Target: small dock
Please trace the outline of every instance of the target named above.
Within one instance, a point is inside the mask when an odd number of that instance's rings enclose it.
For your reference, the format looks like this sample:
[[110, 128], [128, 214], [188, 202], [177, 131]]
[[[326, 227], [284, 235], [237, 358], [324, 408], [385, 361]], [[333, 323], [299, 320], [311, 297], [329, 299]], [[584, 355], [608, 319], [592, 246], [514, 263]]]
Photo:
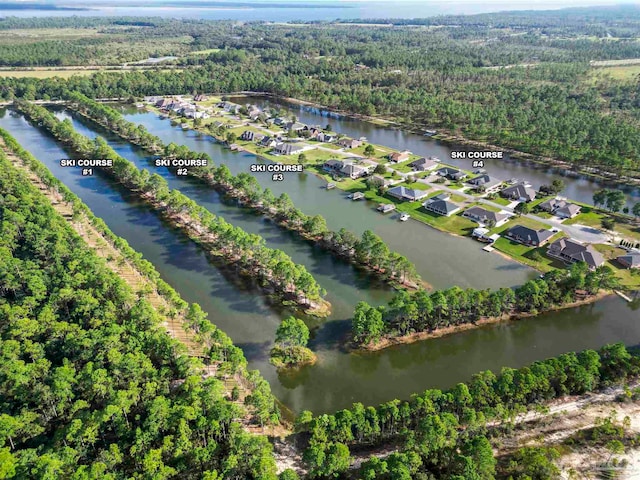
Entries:
[[350, 197], [352, 201], [357, 201], [362, 199], [365, 197], [364, 193], [360, 192], [356, 192], [351, 195], [350, 196]]
[[619, 290], [614, 290], [615, 293], [626, 301], [628, 302], [632, 302], [633, 300], [627, 295]]
[[335, 183], [329, 183], [326, 185], [326, 189], [329, 190], [334, 189], [336, 187]]
[[378, 208], [376, 209], [382, 213], [388, 213], [395, 210], [396, 208], [397, 207], [393, 204], [379, 204]]
[[484, 251], [488, 252], [492, 252], [496, 249], [490, 245], [492, 244], [488, 244], [481, 249]]

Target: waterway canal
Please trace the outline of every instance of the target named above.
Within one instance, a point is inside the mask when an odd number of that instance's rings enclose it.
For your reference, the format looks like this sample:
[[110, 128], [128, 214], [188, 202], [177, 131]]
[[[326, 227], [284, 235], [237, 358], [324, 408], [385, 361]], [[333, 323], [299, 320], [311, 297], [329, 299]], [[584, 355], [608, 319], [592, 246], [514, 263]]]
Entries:
[[[21, 144], [42, 161], [118, 234], [155, 265], [160, 273], [186, 300], [200, 303], [212, 321], [228, 333], [245, 352], [252, 368], [258, 368], [271, 384], [275, 395], [295, 411], [309, 409], [318, 413], [336, 410], [357, 401], [373, 405], [394, 398], [403, 398], [429, 387], [447, 388], [483, 369], [499, 370], [503, 366], [516, 367], [567, 351], [598, 347], [608, 342], [623, 341], [630, 346], [640, 343], [640, 314], [616, 296], [596, 303], [568, 310], [541, 315], [534, 319], [485, 327], [451, 336], [394, 348], [371, 354], [348, 354], [337, 347], [349, 328], [347, 316], [335, 313], [316, 330], [311, 346], [318, 353], [319, 363], [294, 374], [280, 375], [268, 364], [266, 356], [279, 320], [288, 313], [269, 305], [257, 291], [210, 264], [197, 246], [163, 222], [152, 212], [120, 187], [101, 175], [82, 177], [79, 169], [59, 167], [59, 160], [70, 155], [54, 139], [19, 116], [0, 111], [0, 127], [7, 129]], [[360, 298], [384, 300], [388, 292], [362, 284], [351, 289], [338, 283], [327, 287], [330, 295], [353, 304]], [[314, 259], [319, 269], [334, 270], [333, 260], [321, 251]], [[131, 159], [140, 153], [123, 143], [118, 152]], [[228, 217], [231, 222], [247, 214], [230, 211]], [[311, 255], [304, 244], [300, 242], [300, 255]], [[210, 191], [211, 205], [217, 201], [215, 192]], [[262, 221], [255, 217], [252, 222], [258, 224]]]

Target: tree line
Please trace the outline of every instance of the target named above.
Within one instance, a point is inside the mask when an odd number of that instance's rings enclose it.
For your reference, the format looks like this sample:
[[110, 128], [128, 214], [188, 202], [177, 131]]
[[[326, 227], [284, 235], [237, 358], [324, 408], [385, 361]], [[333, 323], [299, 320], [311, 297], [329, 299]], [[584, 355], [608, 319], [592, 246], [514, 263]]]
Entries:
[[279, 197], [275, 197], [269, 188], [262, 188], [254, 175], [242, 172], [234, 177], [225, 164], [215, 168], [209, 155], [191, 150], [186, 146], [173, 143], [165, 145], [160, 138], [148, 132], [145, 127], [126, 120], [118, 110], [89, 98], [79, 92], [70, 92], [66, 98], [71, 102], [70, 107], [80, 112], [124, 138], [152, 152], [170, 158], [193, 159], [207, 159], [207, 166], [188, 168], [187, 174], [221, 190], [226, 194], [242, 201], [244, 205], [272, 218], [281, 226], [298, 233], [336, 255], [354, 261], [358, 265], [363, 266], [391, 281], [411, 284], [421, 281], [414, 265], [404, 256], [390, 250], [384, 241], [370, 230], [365, 231], [360, 238], [350, 231], [343, 228], [337, 232], [328, 229], [326, 221], [322, 215], [308, 216], [296, 207], [286, 193], [282, 193]]
[[134, 164], [121, 157], [100, 137], [93, 141], [75, 131], [70, 121], [61, 121], [43, 107], [26, 102], [17, 102], [16, 107], [27, 116], [42, 126], [62, 142], [68, 145], [76, 152], [86, 158], [111, 159], [114, 167], [104, 169], [124, 185], [136, 192], [152, 207], [170, 218], [173, 223], [181, 227], [195, 240], [209, 247], [212, 254], [238, 269], [239, 273], [259, 281], [261, 287], [272, 289], [279, 295], [309, 309], [313, 313], [324, 315], [328, 314], [328, 304], [322, 297], [325, 293], [305, 267], [295, 263], [282, 251], [266, 247], [264, 238], [258, 235], [250, 234], [214, 215], [177, 190], [171, 190], [163, 178], [146, 170], [138, 170]]
[[389, 303], [389, 306], [372, 307], [365, 302], [360, 302], [356, 305], [352, 321], [352, 341], [359, 346], [367, 346], [374, 345], [384, 339], [396, 338], [419, 332], [430, 332], [443, 328], [475, 323], [483, 318], [499, 317], [505, 315], [535, 314], [556, 307], [566, 305], [579, 299], [594, 295], [603, 289], [610, 290], [618, 284], [612, 269], [605, 264], [591, 271], [585, 262], [576, 262], [566, 269], [556, 269], [535, 280], [530, 280], [515, 289], [503, 288], [493, 291], [461, 288], [456, 286], [445, 290], [439, 290], [429, 293], [423, 290], [410, 294], [405, 291], [398, 292]]
[[[141, 254], [133, 249], [126, 240], [114, 234], [100, 217], [95, 216], [88, 206], [63, 183], [41, 162], [25, 149], [5, 129], [0, 129], [0, 136], [6, 147], [21, 160], [26, 167], [45, 185], [59, 194], [64, 202], [71, 205], [74, 215], [84, 215], [96, 230], [139, 272], [149, 280], [159, 294], [166, 299], [171, 308], [165, 315], [174, 318], [182, 314], [186, 326], [201, 345], [204, 359], [207, 363], [216, 363], [218, 372], [222, 375], [239, 375], [250, 388], [251, 394], [246, 398], [247, 404], [253, 408], [257, 420], [262, 424], [279, 421], [279, 411], [276, 405], [268, 383], [256, 371], [248, 372], [246, 359], [241, 349], [234, 345], [230, 337], [211, 322], [198, 304], [187, 304], [171, 286], [162, 279], [152, 263], [143, 258]], [[179, 343], [176, 347], [176, 352], [183, 351]]]
[[166, 320], [143, 298], [139, 297], [95, 254], [20, 171], [11, 166], [4, 153], [0, 152], [0, 475], [4, 478], [159, 478], [220, 478], [277, 479], [272, 449], [266, 437], [247, 433], [239, 422], [244, 409], [226, 398], [221, 380], [202, 377], [203, 365], [199, 360], [185, 356], [183, 347], [168, 335], [162, 324]]
[[[0, 96], [5, 99], [63, 98], [66, 90], [77, 91], [94, 98], [104, 98], [203, 92], [261, 91], [309, 100], [333, 109], [368, 115], [391, 117], [411, 127], [437, 128], [454, 135], [512, 148], [538, 156], [556, 158], [569, 162], [577, 168], [592, 167], [620, 174], [637, 174], [640, 155], [639, 132], [640, 98], [637, 81], [616, 82], [613, 89], [610, 82], [592, 81], [589, 59], [636, 58], [640, 55], [638, 43], [617, 39], [598, 41], [586, 40], [583, 33], [573, 32], [571, 38], [550, 38], [536, 28], [524, 35], [503, 34], [486, 26], [421, 30], [402, 28], [382, 29], [362, 26], [308, 25], [302, 36], [299, 27], [280, 25], [247, 25], [230, 29], [227, 24], [209, 24], [205, 22], [185, 26], [194, 38], [222, 51], [181, 59], [185, 70], [115, 73], [98, 73], [90, 77], [77, 77], [62, 81], [58, 79], [6, 78], [0, 81]], [[174, 32], [176, 25], [149, 30], [148, 35], [168, 36]], [[521, 64], [536, 64], [535, 68], [491, 68]], [[635, 37], [639, 29], [637, 21], [629, 20]]]
[[429, 480], [433, 479], [480, 480], [495, 478], [496, 462], [492, 450], [492, 426], [513, 424], [519, 416], [543, 406], [546, 402], [568, 395], [580, 395], [624, 382], [640, 373], [640, 358], [626, 349], [623, 344], [613, 344], [596, 351], [571, 352], [518, 369], [503, 368], [498, 376], [488, 370], [474, 375], [470, 382], [459, 384], [447, 391], [433, 389], [413, 395], [409, 401], [392, 400], [376, 407], [355, 403], [351, 408], [314, 417], [309, 411], [301, 412], [296, 422], [297, 428], [305, 437], [306, 447], [304, 458], [312, 478], [344, 478], [351, 462], [350, 450], [372, 450], [382, 445], [395, 446], [392, 453], [382, 459], [372, 455], [361, 467], [356, 478], [367, 480]]

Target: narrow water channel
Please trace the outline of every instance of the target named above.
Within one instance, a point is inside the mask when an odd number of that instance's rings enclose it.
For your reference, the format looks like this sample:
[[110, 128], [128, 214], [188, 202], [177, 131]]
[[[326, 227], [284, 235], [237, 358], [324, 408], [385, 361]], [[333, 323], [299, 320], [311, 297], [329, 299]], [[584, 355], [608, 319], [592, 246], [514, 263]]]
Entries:
[[[366, 137], [369, 142], [383, 145], [400, 150], [406, 149], [418, 155], [439, 157], [443, 162], [468, 170], [472, 168], [471, 160], [451, 159], [451, 151], [477, 150], [478, 148], [438, 141], [421, 135], [378, 125], [361, 120], [338, 115], [312, 107], [298, 105], [261, 97], [234, 97], [229, 100], [242, 105], [249, 103], [257, 105], [262, 108], [270, 106], [280, 109], [283, 115], [295, 115], [302, 123], [325, 126], [329, 123], [334, 130], [354, 138]], [[561, 176], [567, 186], [561, 195], [589, 204], [593, 204], [593, 193], [603, 187], [623, 189], [627, 195], [627, 205], [631, 208], [634, 203], [640, 202], [640, 190], [632, 187], [622, 187], [601, 182], [595, 182], [587, 178], [566, 170], [554, 169], [515, 159], [506, 154], [503, 159], [485, 160], [485, 169], [492, 175], [501, 180], [508, 180], [514, 178], [528, 181], [537, 189], [540, 185], [551, 184], [552, 180]]]
[[[271, 384], [274, 392], [283, 403], [297, 412], [306, 409], [319, 413], [333, 411], [359, 401], [368, 404], [376, 404], [394, 398], [403, 398], [430, 387], [445, 388], [469, 379], [472, 374], [484, 369], [498, 370], [503, 366], [516, 367], [567, 351], [598, 347], [608, 342], [621, 341], [629, 345], [640, 344], [640, 314], [615, 296], [591, 305], [543, 315], [533, 319], [486, 327], [447, 337], [417, 343], [370, 354], [351, 354], [341, 351], [337, 345], [349, 327], [347, 319], [333, 316], [318, 330], [312, 346], [320, 358], [317, 364], [294, 374], [278, 375], [268, 363], [266, 355], [278, 323], [288, 313], [269, 306], [262, 296], [210, 264], [197, 246], [163, 222], [146, 207], [113, 182], [103, 176], [83, 177], [78, 169], [59, 167], [59, 160], [69, 156], [54, 139], [19, 116], [0, 111], [0, 127], [7, 129], [19, 142], [46, 165], [119, 235], [154, 264], [164, 279], [188, 301], [200, 303], [212, 321], [228, 333], [245, 352], [252, 368], [258, 368]], [[317, 261], [328, 262], [324, 256]]]
[[[436, 288], [446, 288], [456, 285], [466, 288], [495, 288], [519, 285], [536, 276], [535, 270], [494, 253], [482, 252], [483, 244], [467, 238], [453, 236], [416, 221], [399, 222], [395, 214], [383, 215], [375, 211], [375, 205], [371, 202], [353, 202], [347, 199], [345, 193], [337, 189], [328, 191], [322, 187], [327, 183], [313, 174], [286, 174], [284, 182], [273, 182], [270, 173], [255, 173], [262, 187], [270, 187], [276, 196], [286, 191], [298, 208], [308, 215], [321, 214], [326, 218], [329, 228], [337, 230], [343, 227], [360, 234], [368, 228], [383, 238], [390, 248], [404, 255], [415, 264], [418, 274]], [[149, 132], [159, 137], [166, 143], [173, 142], [187, 146], [195, 151], [208, 153], [216, 164], [226, 164], [234, 174], [249, 171], [250, 165], [257, 162], [255, 155], [247, 153], [231, 152], [209, 136], [190, 130], [186, 131], [153, 113], [140, 113], [136, 111], [125, 115], [129, 121], [144, 125]]]

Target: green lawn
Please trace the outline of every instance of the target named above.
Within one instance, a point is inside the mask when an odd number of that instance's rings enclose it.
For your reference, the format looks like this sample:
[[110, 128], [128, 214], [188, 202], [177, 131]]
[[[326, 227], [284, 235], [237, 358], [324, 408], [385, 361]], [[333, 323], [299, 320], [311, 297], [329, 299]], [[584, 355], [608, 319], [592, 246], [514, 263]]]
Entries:
[[426, 191], [431, 189], [432, 188], [428, 185], [421, 182], [415, 182], [411, 183], [405, 182], [403, 182], [399, 184], [398, 185], [407, 187], [415, 190], [419, 190]]
[[636, 269], [629, 269], [625, 268], [615, 260], [617, 257], [626, 253], [625, 249], [609, 245], [601, 244], [597, 244], [593, 246], [604, 256], [607, 261], [606, 264], [613, 270], [621, 285], [625, 288], [632, 289], [636, 289], [640, 288], [640, 272]]
[[[545, 246], [535, 248], [526, 246], [502, 237], [492, 244], [493, 247], [522, 263], [530, 266], [541, 272], [547, 272], [557, 268], [566, 268], [566, 266], [561, 262], [547, 256], [546, 253], [547, 247]], [[552, 241], [560, 237], [561, 233], [552, 238]]]
[[506, 206], [513, 202], [511, 202], [511, 201], [502, 197], [498, 196], [495, 199], [491, 200], [490, 201], [500, 205]]
[[529, 218], [523, 217], [518, 217], [516, 216], [509, 222], [503, 225], [492, 230], [491, 233], [497, 233], [502, 234], [506, 230], [516, 225], [520, 225], [534, 229], [538, 230], [543, 229], [548, 229], [553, 228], [549, 225]]

